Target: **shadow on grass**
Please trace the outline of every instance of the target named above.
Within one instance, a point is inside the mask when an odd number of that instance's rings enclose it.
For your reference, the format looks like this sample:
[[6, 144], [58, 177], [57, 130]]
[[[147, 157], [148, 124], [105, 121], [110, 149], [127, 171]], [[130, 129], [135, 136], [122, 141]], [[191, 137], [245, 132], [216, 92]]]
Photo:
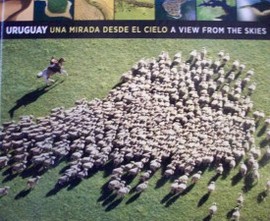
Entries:
[[159, 202], [162, 204], [168, 201], [174, 194], [172, 193], [168, 193], [168, 194], [164, 196], [162, 200]]
[[227, 219], [231, 219], [232, 217], [233, 212], [234, 214], [235, 208], [231, 209], [230, 211], [228, 211], [226, 215]]
[[140, 196], [141, 195], [141, 191], [140, 193], [137, 193], [130, 198], [126, 203], [126, 204], [130, 204], [137, 200]]
[[19, 193], [16, 195], [14, 199], [17, 200], [18, 200], [27, 196], [31, 191], [31, 189], [26, 189], [28, 190], [23, 190]]
[[101, 195], [98, 199], [97, 202], [100, 202], [104, 200], [111, 194], [112, 194], [113, 191], [108, 188], [108, 185], [110, 181], [108, 181], [102, 185], [100, 193], [101, 193]]
[[26, 106], [34, 102], [39, 99], [39, 98], [50, 90], [57, 86], [58, 85], [64, 81], [62, 79], [62, 81], [58, 83], [56, 81], [53, 85], [49, 86], [45, 85], [34, 90], [24, 95], [16, 101], [16, 105], [13, 107], [8, 111], [11, 119], [12, 117], [13, 119], [15, 111], [22, 107], [22, 106]]
[[123, 198], [119, 198], [121, 199], [118, 199], [114, 201], [106, 207], [105, 211], [108, 212], [114, 209], [119, 205], [120, 205], [120, 204], [123, 200]]
[[164, 176], [162, 176], [157, 182], [155, 188], [156, 189], [157, 189], [165, 185], [166, 183], [166, 181], [167, 183], [169, 179]]
[[211, 178], [208, 182], [208, 186], [212, 181], [216, 182], [220, 175], [221, 174], [215, 174], [215, 175], [211, 177]]
[[261, 137], [266, 131], [267, 127], [265, 124], [260, 130], [257, 135], [259, 137]]
[[266, 166], [269, 162], [270, 159], [269, 158], [266, 153], [265, 155], [264, 153], [264, 156], [260, 159], [258, 163], [259, 163], [260, 167], [262, 167]]
[[257, 185], [257, 181], [255, 184], [254, 181], [254, 180], [251, 173], [247, 174], [244, 180], [244, 184], [243, 189], [242, 187], [243, 192], [247, 193], [248, 192], [256, 185]]
[[259, 193], [257, 197], [257, 202], [260, 203], [264, 202], [266, 197], [267, 197], [267, 191], [263, 191]]
[[103, 201], [102, 206], [104, 206], [104, 207], [110, 204], [116, 199], [117, 195], [118, 194], [113, 193], [111, 194]]
[[2, 180], [2, 183], [5, 183], [11, 181], [18, 176], [18, 173], [13, 174], [12, 171], [12, 170], [13, 169], [9, 168], [3, 172], [2, 175], [6, 177]]
[[75, 179], [73, 179], [69, 184], [68, 188], [67, 189], [68, 191], [72, 190], [79, 185], [82, 181], [81, 179], [77, 178]]
[[242, 177], [243, 178], [240, 172], [239, 172], [234, 176], [232, 177], [231, 181], [231, 185], [234, 186], [241, 181]]
[[209, 221], [213, 218], [212, 217], [210, 214], [208, 215], [202, 219], [204, 220], [202, 221]]
[[114, 168], [113, 163], [113, 161], [108, 162], [105, 166], [104, 164], [103, 173], [103, 177], [105, 178], [111, 175]]
[[269, 144], [269, 143], [270, 142], [265, 139], [263, 139], [260, 143], [260, 147], [264, 148], [266, 146]]
[[55, 195], [60, 191], [65, 188], [70, 184], [68, 183], [67, 183], [63, 185], [56, 184], [53, 189], [50, 190], [46, 195], [46, 197], [49, 197]]
[[166, 202], [165, 207], [169, 207], [178, 200], [181, 195], [182, 197], [182, 194], [178, 193], [180, 194], [177, 194], [173, 196]]
[[206, 193], [206, 194], [202, 196], [197, 205], [197, 207], [201, 207], [209, 198], [210, 197], [210, 193]]
[[20, 175], [21, 177], [25, 179], [25, 178], [32, 177], [40, 176], [47, 172], [47, 170], [43, 170], [41, 165], [36, 165], [38, 166], [31, 166], [26, 168]]

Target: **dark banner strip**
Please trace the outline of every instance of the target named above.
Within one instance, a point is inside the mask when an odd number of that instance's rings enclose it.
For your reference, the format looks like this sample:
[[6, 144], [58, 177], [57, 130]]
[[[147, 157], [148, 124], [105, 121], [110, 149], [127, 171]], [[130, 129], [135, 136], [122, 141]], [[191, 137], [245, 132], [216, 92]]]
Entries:
[[199, 21], [190, 22], [168, 21], [79, 21], [73, 22], [6, 22], [1, 26], [4, 39], [17, 39], [48, 38], [178, 38], [213, 39], [257, 39], [266, 40], [270, 39], [270, 24], [254, 22], [237, 22], [233, 23], [229, 22], [205, 22]]

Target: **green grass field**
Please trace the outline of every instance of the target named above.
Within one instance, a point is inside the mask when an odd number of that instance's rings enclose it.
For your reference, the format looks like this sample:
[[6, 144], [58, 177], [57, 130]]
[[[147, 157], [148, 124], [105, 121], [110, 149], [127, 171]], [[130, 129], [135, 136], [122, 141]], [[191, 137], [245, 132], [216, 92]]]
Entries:
[[[153, 8], [141, 7], [134, 6], [131, 4], [124, 2], [126, 1], [119, 2], [115, 1], [115, 19], [118, 20], [154, 20], [155, 16], [155, 10], [153, 6]], [[140, 0], [142, 1], [137, 1], [140, 2], [151, 3], [155, 4], [153, 0]]]
[[[204, 2], [203, 0], [198, 0], [197, 2], [197, 19], [199, 20], [203, 20], [210, 21], [214, 20], [218, 17], [225, 14], [224, 10], [220, 7], [203, 7], [205, 6], [198, 7], [198, 6]], [[235, 1], [233, 0], [227, 0], [226, 3], [230, 6], [234, 7], [235, 5]]]
[[[214, 58], [219, 50], [223, 49], [229, 52], [232, 60], [237, 59], [246, 64], [248, 69], [253, 67], [256, 73], [252, 80], [257, 83], [257, 89], [252, 97], [254, 101], [256, 109], [265, 111], [266, 115], [270, 117], [270, 103], [269, 88], [270, 80], [269, 71], [270, 67], [269, 58], [270, 41], [226, 40], [162, 40], [138, 39], [134, 40], [102, 39], [88, 39], [56, 40], [4, 40], [1, 112], [2, 123], [10, 119], [9, 111], [13, 108], [14, 120], [17, 120], [20, 115], [31, 114], [38, 116], [46, 116], [52, 108], [60, 106], [72, 107], [75, 100], [85, 97], [89, 100], [97, 97], [101, 98], [105, 97], [113, 86], [118, 83], [121, 74], [127, 71], [141, 58], [157, 57], [161, 51], [169, 51], [171, 56], [180, 50], [186, 59], [193, 48], [199, 50], [203, 47], [207, 48], [210, 56]], [[243, 179], [236, 183], [232, 182], [238, 171], [238, 167], [225, 177], [221, 177], [217, 181], [216, 191], [204, 202], [203, 197], [207, 191], [207, 184], [215, 172], [211, 170], [206, 171], [198, 184], [187, 194], [177, 199], [165, 202], [164, 198], [169, 192], [170, 181], [158, 187], [156, 182], [160, 183], [160, 171], [158, 171], [150, 181], [150, 186], [138, 199], [134, 200], [133, 194], [128, 195], [120, 204], [111, 204], [109, 199], [104, 200], [105, 196], [101, 195], [102, 186], [109, 178], [102, 170], [77, 185], [67, 187], [57, 192], [52, 191], [65, 162], [45, 173], [42, 177], [38, 186], [28, 194], [24, 191], [26, 186], [25, 178], [18, 176], [9, 181], [5, 180], [3, 169], [0, 176], [1, 186], [7, 185], [11, 187], [9, 195], [0, 198], [0, 220], [11, 221], [56, 221], [60, 220], [115, 221], [137, 220], [146, 221], [173, 221], [177, 220], [186, 221], [202, 221], [208, 214], [208, 209], [213, 202], [218, 202], [218, 213], [211, 219], [217, 221], [228, 220], [229, 213], [236, 205], [236, 199], [245, 184]], [[270, 178], [270, 163], [260, 168], [261, 181], [247, 192], [244, 193], [245, 199], [244, 206], [241, 210], [241, 221], [270, 221], [270, 196], [261, 201], [260, 197], [265, 186], [266, 180]], [[38, 92], [38, 88], [42, 88], [44, 84], [43, 79], [36, 79], [36, 74], [48, 65], [49, 60], [52, 55], [59, 57], [63, 56], [66, 60], [65, 67], [70, 76], [55, 76], [56, 83], [45, 93]], [[265, 135], [257, 137], [256, 141], [259, 146]], [[136, 178], [130, 185], [134, 186], [138, 183]], [[263, 125], [257, 129], [258, 134]]]

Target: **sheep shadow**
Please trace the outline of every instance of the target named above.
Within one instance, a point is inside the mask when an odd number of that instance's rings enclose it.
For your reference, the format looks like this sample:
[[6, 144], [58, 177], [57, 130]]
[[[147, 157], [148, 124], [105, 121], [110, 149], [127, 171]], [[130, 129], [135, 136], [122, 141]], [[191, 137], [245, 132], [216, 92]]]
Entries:
[[111, 175], [114, 168], [113, 161], [108, 162], [105, 166], [104, 164], [103, 173], [103, 177], [105, 178]]
[[173, 195], [174, 197], [174, 194], [170, 192], [168, 194], [164, 196], [162, 200], [160, 202], [161, 204], [166, 203]]
[[268, 196], [267, 191], [263, 191], [259, 193], [257, 197], [257, 203], [261, 203], [265, 201], [266, 197]]
[[169, 179], [167, 177], [163, 176], [162, 176], [157, 182], [155, 186], [155, 189], [161, 188], [163, 186], [167, 183]]
[[59, 183], [55, 184], [54, 188], [49, 191], [46, 195], [46, 197], [49, 197], [55, 195], [63, 189], [67, 187], [69, 184], [68, 182], [62, 185], [57, 184]]
[[141, 193], [140, 191], [139, 193], [137, 193], [130, 198], [129, 199], [126, 203], [127, 205], [132, 203], [138, 199], [140, 197]]
[[101, 188], [101, 195], [98, 199], [97, 202], [100, 202], [105, 200], [111, 195], [113, 191], [108, 188], [108, 185], [109, 181], [104, 184], [103, 185]]
[[31, 189], [26, 189], [24, 190], [23, 190], [16, 195], [14, 199], [17, 200], [18, 200], [27, 196], [31, 191]]
[[43, 175], [46, 171], [47, 170], [41, 170], [42, 168], [42, 166], [40, 165], [36, 166], [27, 167], [21, 174], [20, 172], [20, 177], [22, 177], [24, 179], [30, 177], [34, 177]]
[[254, 181], [254, 180], [251, 173], [247, 174], [244, 180], [244, 184], [243, 189], [242, 187], [243, 192], [247, 193], [248, 192], [256, 185], [257, 185], [257, 181], [255, 184]]
[[260, 142], [260, 147], [263, 148], [269, 144], [269, 141], [266, 140], [266, 138], [264, 139]]
[[212, 181], [216, 182], [220, 176], [220, 174], [214, 174], [216, 175], [212, 176], [210, 180], [208, 182], [208, 186]]
[[195, 184], [194, 182], [193, 184], [189, 185], [183, 192], [182, 194], [183, 196], [187, 194], [194, 188]]
[[206, 193], [206, 194], [202, 196], [197, 205], [197, 207], [201, 207], [209, 198], [210, 197], [210, 193]]
[[108, 212], [114, 209], [118, 206], [120, 205], [120, 204], [123, 200], [123, 198], [119, 198], [121, 199], [117, 199], [110, 204], [106, 207], [105, 211]]
[[2, 183], [5, 183], [11, 181], [19, 175], [18, 173], [13, 174], [12, 172], [12, 168], [9, 168], [3, 172], [2, 175], [5, 177], [2, 181]]
[[181, 197], [179, 196], [183, 196], [182, 195], [180, 192], [179, 194], [177, 194], [173, 196], [165, 203], [165, 207], [169, 207], [174, 203]]
[[225, 164], [224, 166], [224, 170], [222, 174], [221, 179], [224, 180], [230, 175], [231, 169], [232, 168], [228, 167], [230, 166]]
[[72, 190], [79, 185], [82, 181], [82, 179], [76, 178], [72, 180], [71, 181], [69, 184], [68, 188], [67, 189], [68, 191]]
[[55, 87], [59, 84], [63, 82], [62, 80], [61, 82], [57, 83], [56, 81], [53, 85], [49, 86], [45, 85], [27, 93], [17, 100], [15, 106], [12, 107], [8, 112], [10, 116], [11, 120], [14, 116], [14, 113], [20, 108], [24, 106], [26, 106], [36, 101], [43, 95]]
[[210, 214], [208, 215], [205, 217], [204, 217], [202, 221], [209, 221], [213, 218], [212, 217]]
[[227, 219], [230, 219], [232, 216], [235, 210], [235, 208], [231, 209], [230, 211], [228, 211], [226, 215]]
[[269, 162], [270, 159], [269, 158], [266, 154], [264, 155], [263, 156], [259, 161], [260, 162], [258, 162], [260, 167], [262, 167], [266, 166]]
[[239, 171], [236, 175], [231, 178], [231, 185], [234, 186], [238, 183], [240, 182], [243, 177]]
[[259, 137], [261, 137], [266, 131], [267, 127], [265, 124], [260, 130], [257, 135]]
[[111, 194], [103, 201], [102, 206], [104, 207], [110, 204], [116, 199], [117, 195], [116, 193], [113, 193]]

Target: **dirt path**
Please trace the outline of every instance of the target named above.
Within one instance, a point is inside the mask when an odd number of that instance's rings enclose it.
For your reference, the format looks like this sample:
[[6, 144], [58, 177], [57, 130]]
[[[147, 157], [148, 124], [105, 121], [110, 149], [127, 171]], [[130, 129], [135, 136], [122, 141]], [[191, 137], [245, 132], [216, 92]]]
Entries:
[[104, 17], [104, 19], [109, 20], [113, 19], [114, 17], [114, 1], [112, 0], [86, 0], [88, 1], [90, 5], [94, 6], [99, 9], [102, 13]]
[[99, 9], [95, 6], [90, 4], [85, 0], [81, 0], [79, 1], [75, 1], [75, 20], [103, 20], [105, 19], [103, 14], [100, 9]]

